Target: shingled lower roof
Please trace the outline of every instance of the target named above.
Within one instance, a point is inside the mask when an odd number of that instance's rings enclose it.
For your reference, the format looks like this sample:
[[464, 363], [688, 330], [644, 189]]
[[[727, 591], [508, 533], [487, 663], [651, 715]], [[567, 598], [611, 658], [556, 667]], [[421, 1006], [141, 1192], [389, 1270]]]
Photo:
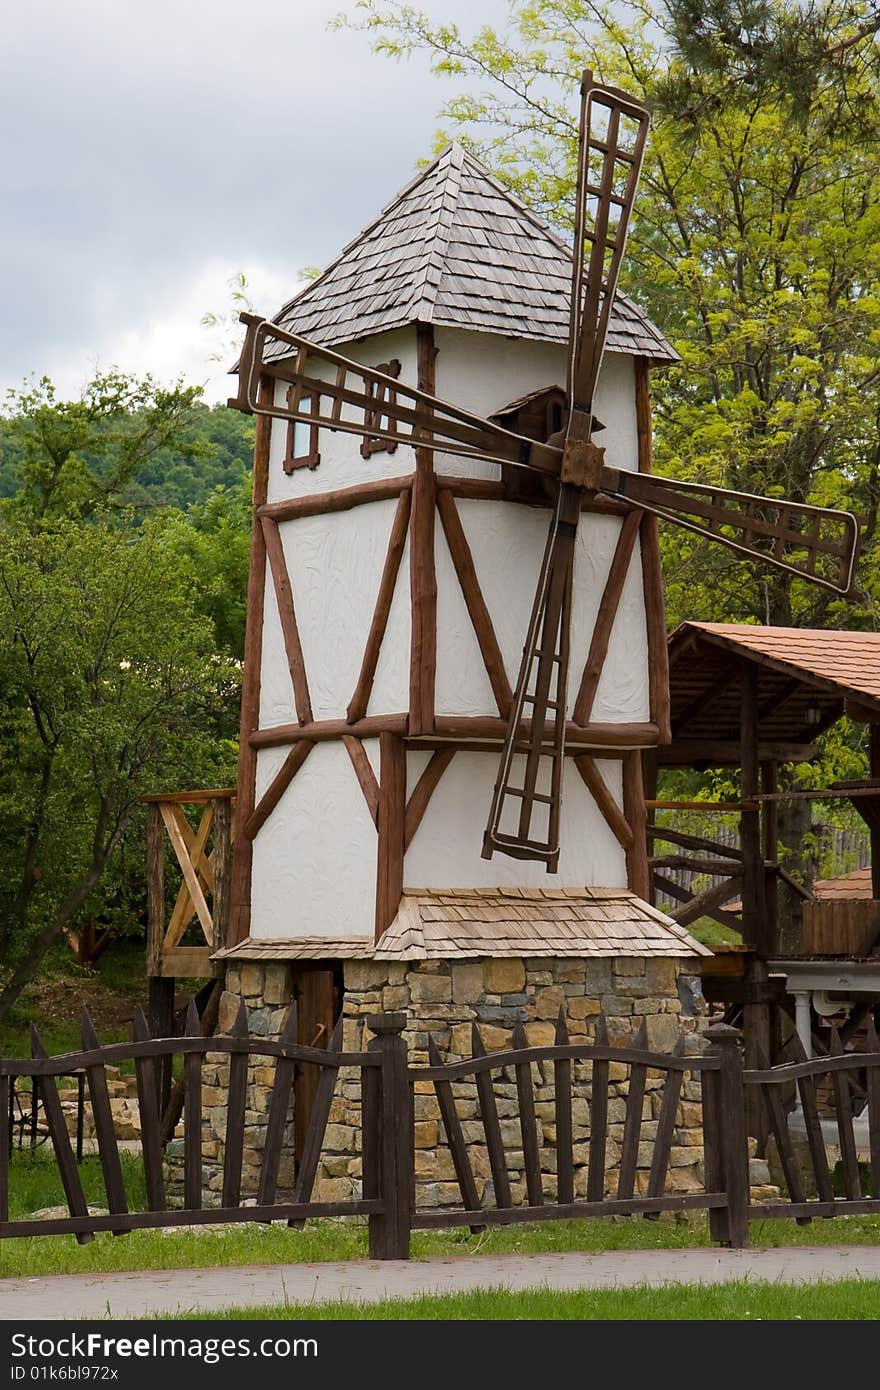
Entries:
[[[568, 341], [571, 250], [545, 223], [501, 185], [473, 155], [455, 143], [399, 193], [322, 274], [286, 305], [273, 320], [284, 328], [324, 345], [334, 346], [418, 322], [562, 344]], [[618, 292], [611, 318], [608, 349], [669, 364], [678, 356], [638, 306]], [[266, 357], [288, 355], [288, 349], [278, 344]]]
[[250, 939], [217, 953], [214, 958], [227, 960], [358, 959], [392, 960], [500, 957], [686, 957], [713, 954], [670, 918], [620, 887], [547, 890], [505, 889], [405, 890], [396, 918], [377, 943], [366, 937], [311, 937], [269, 941]]
[[375, 960], [485, 957], [684, 956], [712, 954], [670, 918], [626, 890], [597, 888], [542, 890], [504, 889], [432, 890], [405, 890], [399, 912], [374, 949]]

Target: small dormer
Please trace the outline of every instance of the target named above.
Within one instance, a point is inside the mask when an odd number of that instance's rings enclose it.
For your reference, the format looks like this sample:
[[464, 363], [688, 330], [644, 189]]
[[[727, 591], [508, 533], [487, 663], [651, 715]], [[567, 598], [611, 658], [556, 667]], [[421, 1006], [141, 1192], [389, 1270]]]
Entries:
[[[488, 416], [491, 421], [510, 431], [540, 442], [547, 442], [555, 435], [561, 435], [568, 422], [567, 396], [563, 388], [554, 384], [523, 395]], [[509, 500], [542, 503], [554, 489], [542, 476], [511, 465], [501, 465], [502, 476]], [[601, 431], [604, 427], [601, 421], [594, 419], [593, 432]]]

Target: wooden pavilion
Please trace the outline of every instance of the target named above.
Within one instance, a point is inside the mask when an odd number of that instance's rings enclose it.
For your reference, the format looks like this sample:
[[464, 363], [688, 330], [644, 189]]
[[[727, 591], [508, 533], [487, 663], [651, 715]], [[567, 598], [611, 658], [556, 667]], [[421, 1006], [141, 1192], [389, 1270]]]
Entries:
[[[708, 1001], [725, 1006], [728, 1018], [743, 1022], [748, 1059], [755, 1065], [760, 1053], [774, 1055], [784, 1032], [783, 1015], [795, 1017], [806, 1051], [824, 1046], [815, 1024], [837, 997], [850, 1000], [849, 1029], [854, 1032], [880, 993], [880, 633], [780, 628], [686, 621], [669, 638], [671, 743], [650, 753], [647, 783], [653, 897], [671, 897], [678, 903], [672, 914], [684, 926], [708, 916], [741, 932], [743, 946], [719, 951], [702, 962], [703, 989]], [[779, 861], [778, 813], [783, 801], [838, 798], [849, 799], [869, 828], [871, 855], [869, 891], [816, 896], [794, 881]], [[740, 799], [717, 809], [739, 814], [739, 845], [654, 824], [657, 807], [683, 804], [657, 801], [658, 776], [663, 768], [740, 770]], [[816, 758], [818, 736], [845, 715], [869, 727], [866, 777], [821, 788], [779, 790], [779, 768]], [[793, 939], [780, 931], [780, 904], [784, 892], [800, 896], [799, 930]], [[686, 868], [710, 883], [695, 894], [669, 876], [675, 868]]]

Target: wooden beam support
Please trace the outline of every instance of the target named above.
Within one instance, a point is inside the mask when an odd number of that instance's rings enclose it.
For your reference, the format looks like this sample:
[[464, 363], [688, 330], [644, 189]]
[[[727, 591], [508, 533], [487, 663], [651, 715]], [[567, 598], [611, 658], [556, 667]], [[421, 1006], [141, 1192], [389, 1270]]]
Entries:
[[621, 846], [628, 852], [632, 847], [634, 839], [633, 831], [627, 819], [614, 798], [592, 756], [585, 754], [574, 755], [574, 763], [582, 779], [606, 822]]
[[[361, 738], [375, 737], [384, 731], [412, 737], [406, 713], [367, 717], [350, 726], [346, 720], [318, 720], [306, 725], [284, 724], [257, 730], [250, 737], [250, 746], [255, 749], [285, 745], [304, 739], [323, 741], [351, 735]], [[603, 749], [603, 756], [613, 757], [634, 747], [652, 747], [657, 741], [657, 727], [650, 723], [592, 723], [582, 726], [569, 722], [566, 728], [566, 744], [569, 749]], [[436, 716], [433, 736], [427, 736], [422, 746], [430, 747], [440, 740], [448, 740], [456, 744], [503, 741], [507, 731], [507, 721], [495, 716]], [[521, 739], [528, 740], [532, 721], [523, 720], [517, 733]]]
[[650, 899], [651, 879], [647, 853], [646, 816], [641, 752], [635, 749], [625, 756], [622, 763], [624, 816], [632, 832], [632, 844], [627, 848], [626, 857], [628, 885], [631, 891], [646, 902]]
[[401, 737], [383, 732], [380, 736], [380, 771], [379, 782], [377, 868], [375, 938], [377, 942], [393, 920], [400, 905], [403, 888], [403, 871], [405, 848], [406, 766], [405, 744]]
[[356, 686], [347, 710], [347, 719], [351, 725], [366, 716], [381, 647], [387, 625], [410, 520], [412, 493], [409, 487], [400, 494], [398, 506], [392, 525], [375, 607]]
[[298, 518], [347, 510], [373, 502], [393, 499], [412, 486], [413, 478], [411, 474], [391, 478], [374, 480], [344, 488], [304, 496], [285, 499], [274, 503], [261, 505], [258, 509], [258, 515], [279, 522]]
[[[648, 652], [649, 710], [651, 720], [658, 726], [661, 744], [670, 741], [670, 714], [669, 669], [664, 590], [657, 517], [644, 512], [640, 529], [640, 545]], [[639, 356], [634, 362], [638, 463], [639, 472], [650, 474], [653, 468], [652, 449], [652, 419], [650, 385], [650, 361]]]
[[606, 660], [611, 636], [643, 515], [639, 510], [632, 510], [622, 524], [599, 607], [589, 650], [572, 712], [575, 724], [585, 725], [589, 722], [603, 668]]
[[[669, 746], [658, 748], [657, 756], [660, 766], [687, 767], [702, 763], [708, 766], [729, 766], [736, 767], [740, 765], [741, 746], [738, 740], [707, 739], [678, 739]], [[757, 746], [759, 761], [775, 761], [779, 763], [796, 763], [814, 760], [817, 755], [816, 744], [763, 740]]]
[[[880, 827], [875, 823], [870, 826], [870, 839], [872, 882], [872, 896], [876, 899], [880, 899]], [[870, 748], [869, 753], [871, 777], [880, 779], [880, 725], [873, 722], [870, 726]]]
[[454, 497], [450, 491], [440, 489], [437, 493], [437, 506], [447, 543], [499, 713], [505, 719], [509, 717], [513, 696], [492, 621], [480, 587], [470, 547], [468, 543]]
[[[413, 735], [433, 732], [437, 636], [436, 630], [437, 598], [434, 541], [434, 526], [436, 493], [432, 451], [416, 448], [416, 470], [413, 482], [413, 495], [410, 528], [410, 577], [412, 612], [411, 637], [409, 728]], [[418, 388], [435, 395], [435, 362], [436, 352], [431, 325], [417, 324]]]
[[406, 805], [405, 822], [405, 849], [409, 848], [424, 815], [432, 795], [447, 768], [454, 757], [455, 749], [445, 748], [434, 752], [416, 784]]
[[[258, 416], [255, 423], [253, 478], [253, 508], [246, 606], [246, 621], [234, 829], [233, 860], [230, 903], [229, 942], [235, 944], [247, 937], [249, 931], [252, 863], [252, 842], [243, 830], [255, 807], [257, 750], [249, 740], [259, 727], [263, 619], [266, 570], [266, 551], [259, 513], [267, 498], [269, 455], [272, 422], [267, 416]], [[268, 377], [260, 377], [258, 399], [261, 404], [270, 405], [274, 398], [274, 384]]]
[[261, 521], [266, 552], [273, 581], [298, 720], [301, 726], [312, 721], [312, 712], [305, 665], [295, 612], [293, 595], [280, 533], [277, 523], [264, 516]]
[[[740, 820], [740, 843], [743, 853], [743, 919], [746, 944], [755, 947], [766, 959], [766, 953], [763, 949], [765, 932], [763, 892], [764, 868], [759, 817], [751, 813], [742, 813]], [[741, 663], [740, 742], [741, 788], [743, 800], [749, 800], [760, 793], [757, 710], [758, 669], [752, 662]]]
[[379, 785], [362, 741], [351, 735], [344, 735], [342, 740], [348, 753], [367, 805], [373, 823], [378, 827]]
[[252, 841], [268, 818], [276, 808], [282, 797], [315, 745], [313, 741], [301, 740], [293, 745], [284, 762], [248, 819], [244, 826], [244, 834]]

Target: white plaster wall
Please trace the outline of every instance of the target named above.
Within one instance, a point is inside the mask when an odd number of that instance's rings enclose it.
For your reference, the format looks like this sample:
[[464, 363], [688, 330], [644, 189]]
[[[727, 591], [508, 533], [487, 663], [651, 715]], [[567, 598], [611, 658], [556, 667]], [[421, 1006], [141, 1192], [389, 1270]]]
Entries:
[[[436, 328], [436, 394], [442, 399], [486, 418], [522, 395], [551, 385], [566, 386], [566, 352], [563, 346], [511, 339], [459, 329]], [[606, 449], [606, 463], [617, 467], [638, 470], [637, 436], [634, 401], [634, 359], [617, 353], [605, 353], [596, 393], [595, 412], [606, 428], [596, 435], [596, 443]], [[501, 471], [495, 465], [444, 455], [437, 465], [438, 471], [463, 476], [498, 477]]]
[[[398, 499], [388, 499], [341, 512], [296, 518], [280, 525], [309, 687], [313, 714], [316, 719], [343, 718], [356, 684], [378, 591]], [[407, 540], [401, 560], [398, 581], [368, 709], [385, 713], [404, 712], [408, 706], [411, 611], [409, 601], [409, 545]], [[289, 722], [295, 718], [292, 689], [271, 577], [267, 576], [265, 613], [261, 725]]]
[[[542, 864], [496, 854], [491, 861], [480, 858], [483, 833], [497, 769], [497, 756], [493, 753], [457, 752], [437, 787], [405, 858], [404, 877], [406, 888], [519, 886], [541, 888], [585, 885], [626, 886], [625, 854], [601, 815], [575, 767], [567, 760], [563, 785], [563, 806], [559, 874], [548, 874]], [[619, 805], [622, 801], [621, 768], [618, 760], [607, 759], [597, 763]]]
[[[251, 935], [264, 940], [309, 935], [371, 935], [374, 923], [377, 834], [347, 752], [340, 742], [318, 743], [282, 797], [278, 807], [256, 835], [253, 848]], [[272, 749], [259, 752], [257, 777], [258, 795], [264, 791], [289, 750]], [[372, 762], [378, 753], [368, 744]]]
[[[507, 503], [458, 499], [457, 506], [511, 685], [515, 684], [528, 620], [545, 545], [549, 516], [546, 510]], [[442, 528], [438, 527], [435, 545], [438, 594], [438, 650], [436, 704], [438, 714], [489, 714], [497, 711]], [[614, 625], [592, 717], [596, 721], [641, 721], [649, 719], [648, 662], [640, 557], [635, 552]], [[568, 708], [571, 712], [621, 525], [617, 517], [584, 515], [579, 526], [575, 564]]]

